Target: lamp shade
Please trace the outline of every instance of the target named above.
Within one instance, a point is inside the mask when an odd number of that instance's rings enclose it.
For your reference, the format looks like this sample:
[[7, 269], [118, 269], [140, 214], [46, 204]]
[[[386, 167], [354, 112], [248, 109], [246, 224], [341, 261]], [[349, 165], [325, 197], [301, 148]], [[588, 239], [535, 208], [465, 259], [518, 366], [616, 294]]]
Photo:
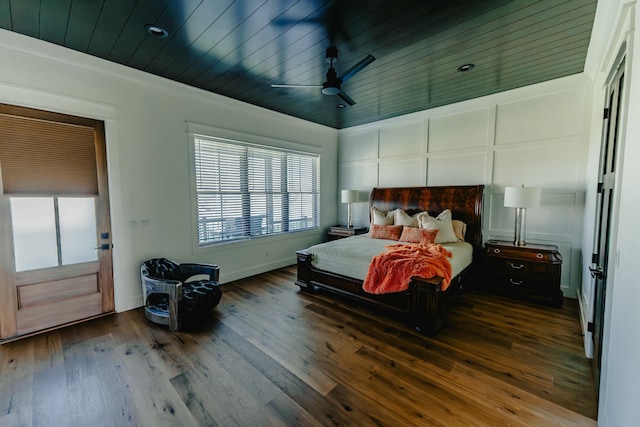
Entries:
[[537, 207], [540, 205], [541, 189], [540, 187], [526, 187], [506, 187], [505, 190], [504, 206], [509, 207], [522, 208]]
[[359, 191], [357, 190], [341, 190], [341, 202], [344, 203], [354, 203], [359, 201]]

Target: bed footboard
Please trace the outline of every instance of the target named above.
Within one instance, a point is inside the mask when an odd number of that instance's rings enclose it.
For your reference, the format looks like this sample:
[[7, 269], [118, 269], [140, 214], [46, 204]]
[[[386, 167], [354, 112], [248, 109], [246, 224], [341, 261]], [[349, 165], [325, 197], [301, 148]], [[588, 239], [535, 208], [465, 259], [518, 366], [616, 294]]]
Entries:
[[304, 250], [296, 251], [297, 259], [297, 279], [295, 283], [304, 291], [314, 293], [319, 289], [324, 289], [380, 308], [401, 315], [420, 332], [426, 335], [433, 335], [443, 326], [443, 318], [446, 308], [456, 295], [461, 286], [459, 277], [454, 278], [446, 292], [441, 290], [442, 277], [437, 277], [430, 279], [413, 278], [409, 284], [409, 289], [404, 292], [391, 294], [375, 295], [367, 293], [362, 289], [363, 281], [316, 269], [311, 265], [311, 254]]
[[462, 288], [463, 279], [466, 275], [466, 269], [457, 276], [453, 278], [449, 286], [446, 291], [441, 291], [442, 277], [435, 277], [430, 279], [412, 278], [410, 285], [410, 298], [408, 318], [408, 322], [420, 332], [426, 335], [431, 336], [436, 334], [444, 324], [444, 315], [447, 308]]
[[305, 250], [301, 250], [296, 252], [297, 260], [297, 279], [295, 283], [297, 285], [303, 290], [311, 293], [315, 293], [316, 289], [311, 283], [311, 254]]

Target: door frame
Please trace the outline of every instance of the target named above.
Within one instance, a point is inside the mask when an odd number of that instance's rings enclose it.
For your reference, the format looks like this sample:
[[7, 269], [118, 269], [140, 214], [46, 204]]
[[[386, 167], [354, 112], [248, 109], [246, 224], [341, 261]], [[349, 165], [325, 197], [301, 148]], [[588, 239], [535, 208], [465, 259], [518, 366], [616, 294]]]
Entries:
[[[598, 139], [598, 151], [597, 178], [588, 184], [595, 188], [600, 179], [600, 158], [606, 132], [605, 123], [601, 116], [608, 103], [609, 89], [622, 63], [625, 77], [624, 87], [620, 94], [621, 98], [621, 109], [619, 130], [619, 137], [615, 170], [615, 185], [611, 198], [611, 221], [609, 233], [608, 265], [604, 266], [607, 276], [607, 285], [605, 299], [601, 341], [602, 345], [601, 365], [599, 390], [597, 392], [599, 408], [602, 403], [607, 380], [607, 366], [609, 362], [609, 345], [611, 314], [616, 268], [618, 257], [617, 244], [619, 229], [620, 197], [624, 163], [623, 154], [625, 150], [630, 81], [631, 75], [630, 71], [631, 57], [628, 51], [628, 36], [621, 35], [618, 46], [602, 65], [602, 77], [600, 89], [602, 95], [601, 102], [595, 109], [598, 116], [593, 118], [601, 123], [601, 134]], [[584, 274], [588, 275], [589, 281], [590, 289], [586, 311], [587, 322], [592, 323], [596, 300], [595, 280], [589, 276], [589, 271], [585, 265]], [[591, 330], [585, 329], [584, 340], [587, 357], [594, 358], [596, 350], [593, 345], [593, 334]], [[596, 249], [595, 229], [597, 209], [595, 209], [592, 226], [593, 234], [588, 256], [590, 260]], [[594, 206], [597, 201], [594, 198]]]
[[607, 346], [605, 342], [609, 332], [608, 321], [611, 315], [610, 308], [611, 290], [617, 257], [616, 242], [619, 190], [621, 185], [620, 172], [622, 165], [623, 138], [627, 107], [626, 108], [627, 66], [626, 56], [623, 51], [610, 70], [604, 86], [604, 108], [603, 123], [599, 147], [599, 157], [597, 177], [598, 188], [596, 193], [592, 257], [590, 266], [592, 290], [589, 329], [592, 348], [592, 369], [596, 395], [599, 399], [604, 356]]
[[[16, 277], [25, 275], [14, 271], [15, 260], [13, 246], [13, 234], [11, 228], [11, 213], [10, 196], [3, 195], [2, 186], [2, 175], [0, 170], [0, 217], [6, 219], [0, 222], [0, 247], [6, 254], [0, 258], [0, 301], [4, 302], [0, 316], [0, 344], [79, 322], [113, 313], [115, 309], [115, 289], [113, 269], [111, 212], [107, 155], [105, 120], [86, 117], [82, 115], [55, 112], [40, 108], [28, 107], [2, 102], [8, 114], [33, 118], [93, 128], [98, 195], [95, 206], [96, 220], [96, 243], [98, 244], [97, 261], [99, 268], [97, 272], [97, 282], [100, 294], [97, 302], [100, 313], [87, 316], [88, 312], [76, 320], [71, 319], [60, 324], [53, 323], [41, 329], [28, 328], [21, 332], [17, 282]], [[51, 280], [57, 280], [58, 272], [53, 269], [34, 270], [36, 276], [41, 276], [46, 270], [51, 270], [54, 276]], [[84, 271], [86, 267], [67, 266], [66, 269], [73, 272]]]

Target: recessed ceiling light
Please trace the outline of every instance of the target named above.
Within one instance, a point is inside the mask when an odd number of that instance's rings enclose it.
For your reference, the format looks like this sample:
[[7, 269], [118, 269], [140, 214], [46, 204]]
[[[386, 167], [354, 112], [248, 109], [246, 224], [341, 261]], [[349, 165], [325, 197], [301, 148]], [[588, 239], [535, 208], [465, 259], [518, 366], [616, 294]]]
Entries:
[[464, 72], [469, 71], [475, 67], [475, 64], [469, 63], [467, 64], [465, 64], [458, 67], [457, 70], [459, 72]]
[[169, 35], [168, 34], [167, 30], [157, 25], [150, 24], [146, 24], [145, 27], [146, 31], [151, 35], [155, 37], [161, 38], [165, 38]]
[[345, 108], [345, 105], [343, 104], [338, 104], [337, 107], [339, 109]]

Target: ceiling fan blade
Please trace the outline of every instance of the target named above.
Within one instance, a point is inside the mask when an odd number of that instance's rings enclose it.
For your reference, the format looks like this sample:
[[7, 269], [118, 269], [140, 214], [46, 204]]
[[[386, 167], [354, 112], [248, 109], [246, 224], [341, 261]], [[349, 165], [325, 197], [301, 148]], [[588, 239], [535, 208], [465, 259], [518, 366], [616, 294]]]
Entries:
[[273, 88], [322, 88], [322, 85], [306, 85], [286, 84], [271, 84], [272, 89]]
[[342, 82], [346, 81], [352, 77], [357, 73], [373, 62], [376, 58], [371, 55], [367, 55], [364, 59], [360, 61], [348, 70], [340, 77]]
[[341, 90], [336, 94], [339, 97], [350, 106], [352, 106], [356, 104], [356, 102], [345, 93]]

